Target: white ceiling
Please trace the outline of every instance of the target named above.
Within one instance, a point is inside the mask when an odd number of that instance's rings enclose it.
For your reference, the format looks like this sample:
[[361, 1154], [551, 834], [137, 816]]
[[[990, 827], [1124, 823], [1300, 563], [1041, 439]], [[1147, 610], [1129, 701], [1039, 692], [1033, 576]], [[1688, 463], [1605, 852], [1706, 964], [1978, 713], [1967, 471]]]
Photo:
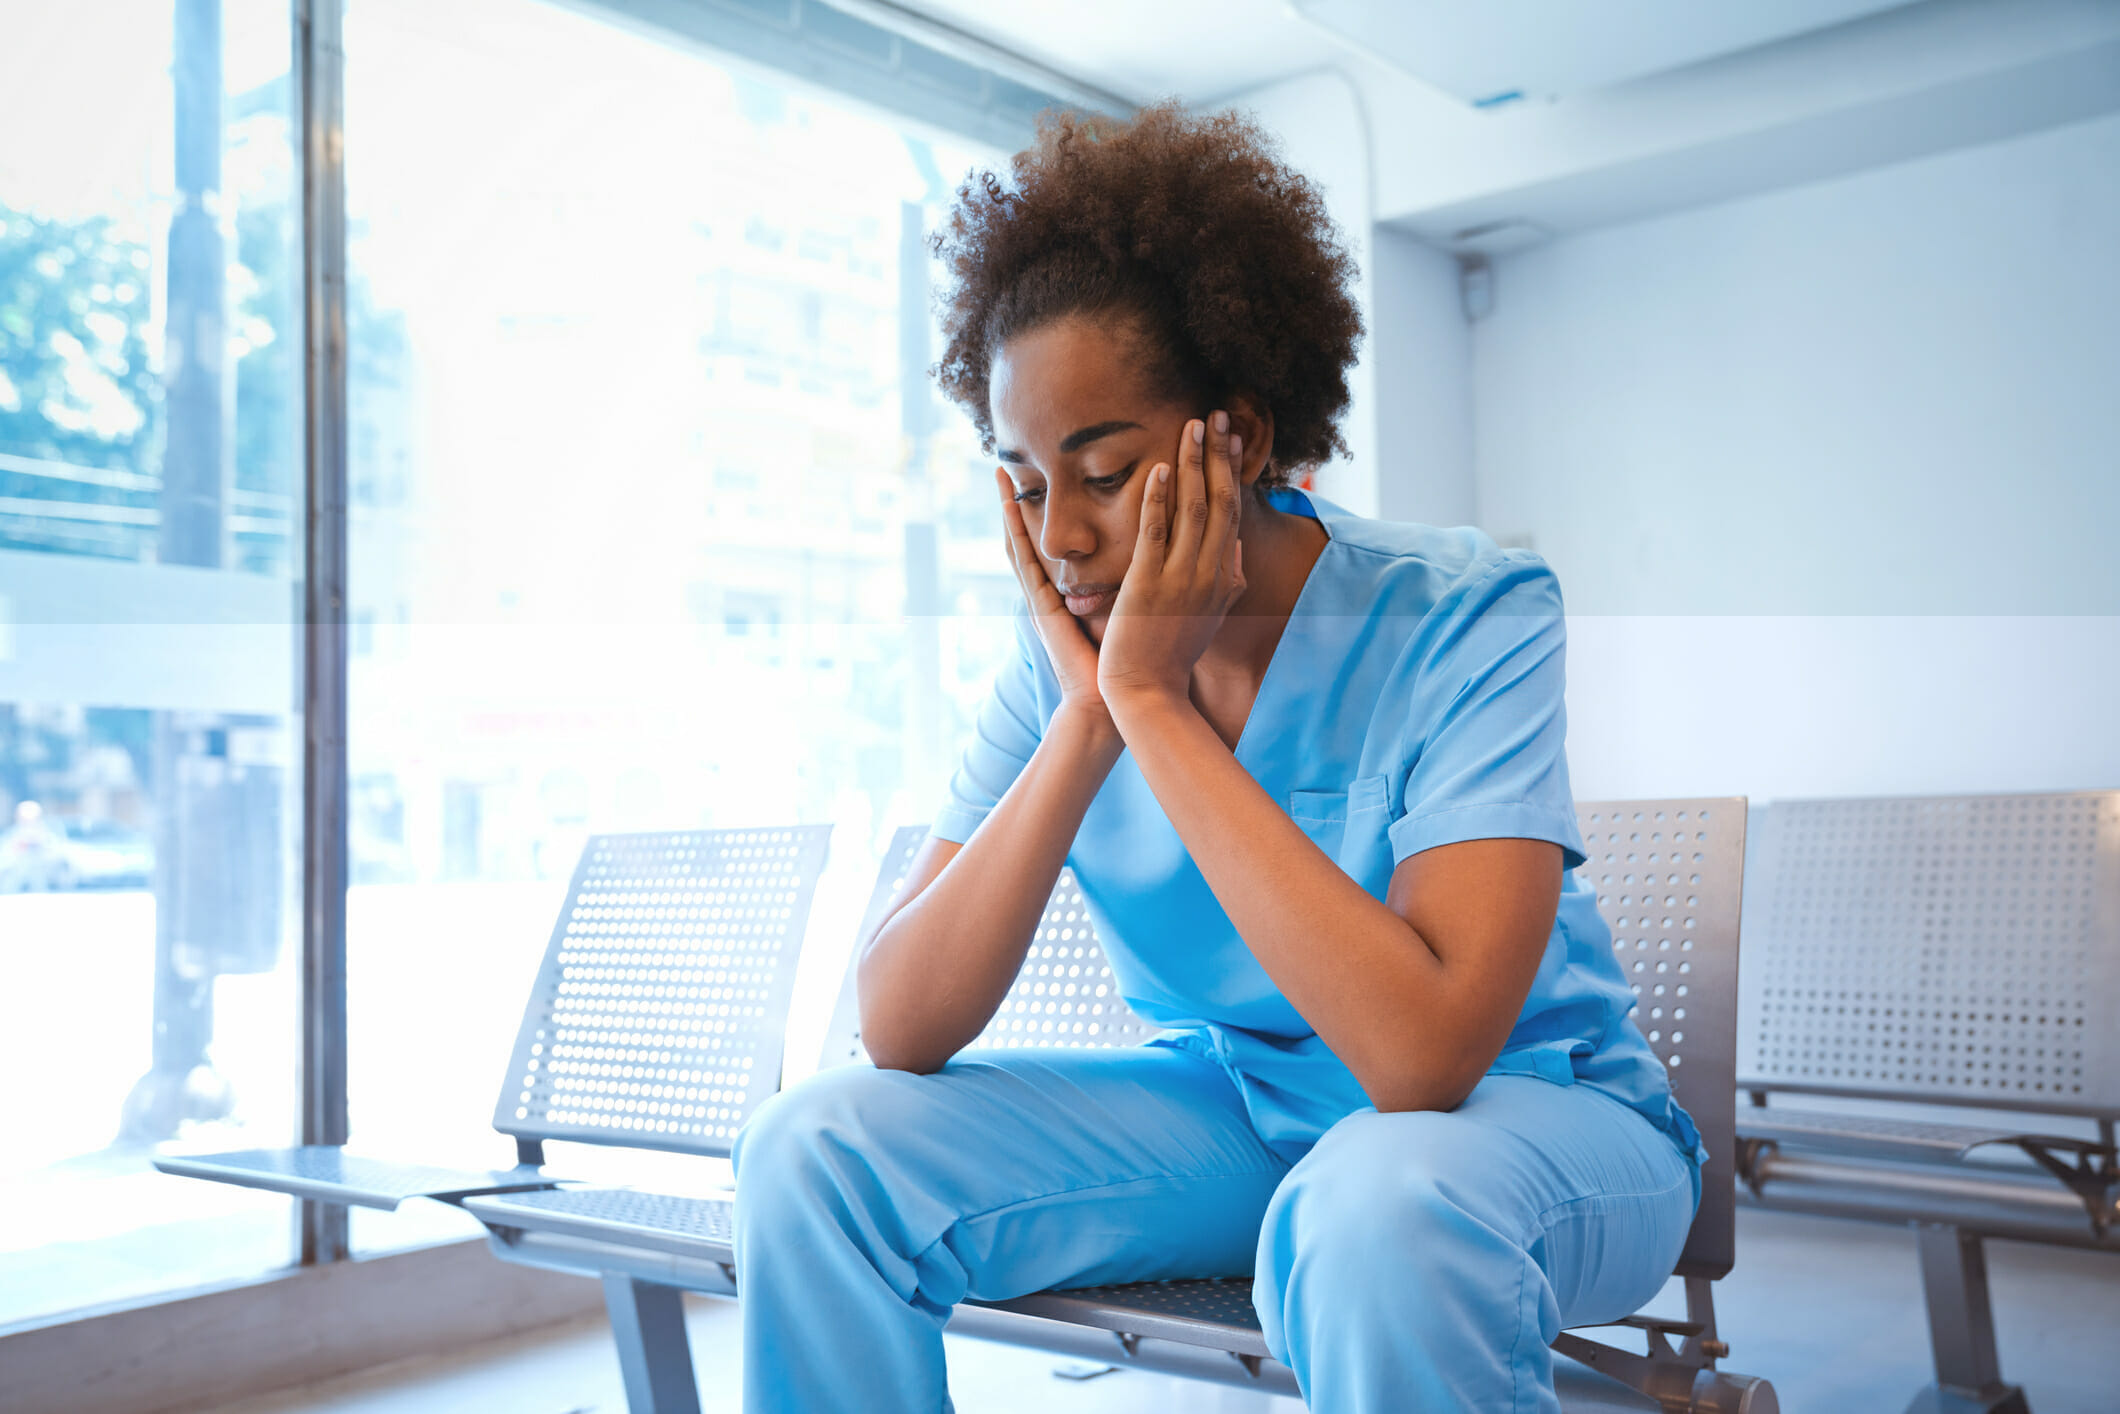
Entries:
[[1192, 103], [1223, 97], [1338, 61], [1346, 51], [1332, 36], [1298, 16], [1284, 0], [1032, 0], [895, 0], [895, 4], [1140, 104], [1177, 94]]
[[1915, 0], [1777, 0], [1773, 3], [1704, 3], [1692, 0], [1477, 0], [1292, 0], [1294, 10], [1408, 75], [1469, 103], [1557, 97], [1598, 89], [1714, 59], [1900, 7]]
[[[869, 7], [907, 10], [1137, 103], [1171, 95], [1207, 107], [1288, 77], [1331, 68], [1351, 81], [1369, 118], [1375, 217], [1443, 246], [1463, 245], [1456, 233], [1498, 221], [1525, 222], [1558, 233], [1806, 181], [2120, 109], [2120, 0], [1345, 0], [869, 0]], [[1506, 88], [1526, 89], [1529, 99], [1485, 110], [1467, 101]]]

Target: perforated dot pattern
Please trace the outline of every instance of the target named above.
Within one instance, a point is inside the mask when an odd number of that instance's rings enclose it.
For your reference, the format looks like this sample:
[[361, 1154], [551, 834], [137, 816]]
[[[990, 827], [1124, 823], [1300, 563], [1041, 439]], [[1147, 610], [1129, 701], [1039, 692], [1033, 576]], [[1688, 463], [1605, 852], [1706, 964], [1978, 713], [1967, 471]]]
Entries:
[[1255, 1331], [1261, 1327], [1252, 1299], [1251, 1277], [1151, 1282], [1069, 1289], [1052, 1294], [1133, 1310]]
[[565, 1215], [643, 1229], [676, 1233], [718, 1243], [731, 1242], [732, 1205], [728, 1200], [660, 1194], [630, 1189], [589, 1188], [548, 1190], [508, 1196], [506, 1207]]
[[779, 1064], [796, 958], [824, 857], [829, 826], [595, 836], [587, 843], [545, 957], [496, 1115], [496, 1128], [511, 1133], [707, 1153], [726, 1153], [739, 1125], [779, 1084]]
[[1156, 1029], [1136, 1017], [1118, 995], [1117, 985], [1072, 872], [1063, 869], [1033, 938], [1016, 981], [974, 1046], [989, 1048], [1048, 1047], [1105, 1047], [1132, 1044], [1156, 1034]]
[[[972, 1047], [996, 1048], [1117, 1046], [1135, 1043], [1156, 1034], [1157, 1029], [1136, 1017], [1122, 1000], [1072, 872], [1063, 870], [1040, 920], [1015, 983]], [[884, 855], [862, 934], [897, 901], [914, 856], [928, 831], [918, 826], [898, 829]], [[835, 1065], [861, 1059], [855, 970], [850, 961], [827, 1039], [823, 1065]]]
[[2014, 1107], [2110, 1113], [2120, 1105], [2120, 1053], [2112, 1039], [2120, 988], [2120, 791], [2059, 794], [1776, 802], [1768, 812], [1751, 910], [1752, 977], [1743, 1021], [1744, 1076], [1764, 1083]]
[[1729, 1181], [1735, 1146], [1735, 1043], [1739, 916], [1747, 817], [1743, 798], [1580, 802], [1576, 810], [1588, 860], [1579, 873], [1595, 889], [1599, 911], [1611, 930], [1615, 961], [1637, 1000], [1631, 1018], [1665, 1067], [1675, 1097], [1695, 1122], [1711, 1161], [1710, 1175], [1679, 1273], [1716, 1276], [1728, 1270], [1734, 1255], [1734, 1192]]

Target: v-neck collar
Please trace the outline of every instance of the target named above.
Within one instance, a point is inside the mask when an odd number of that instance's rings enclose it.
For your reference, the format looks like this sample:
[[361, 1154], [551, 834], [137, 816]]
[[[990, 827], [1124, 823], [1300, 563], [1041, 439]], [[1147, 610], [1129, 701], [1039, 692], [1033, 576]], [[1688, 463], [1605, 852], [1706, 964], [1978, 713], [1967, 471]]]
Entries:
[[1282, 662], [1290, 628], [1313, 596], [1313, 589], [1320, 582], [1319, 568], [1339, 542], [1327, 510], [1317, 498], [1300, 488], [1288, 486], [1270, 489], [1266, 494], [1268, 504], [1277, 510], [1294, 510], [1309, 514], [1327, 536], [1327, 542], [1311, 565], [1285, 619], [1232, 750], [1232, 755], [1241, 764], [1246, 764], [1246, 748], [1251, 742], [1254, 724], [1259, 718], [1260, 705], [1275, 677], [1275, 669]]

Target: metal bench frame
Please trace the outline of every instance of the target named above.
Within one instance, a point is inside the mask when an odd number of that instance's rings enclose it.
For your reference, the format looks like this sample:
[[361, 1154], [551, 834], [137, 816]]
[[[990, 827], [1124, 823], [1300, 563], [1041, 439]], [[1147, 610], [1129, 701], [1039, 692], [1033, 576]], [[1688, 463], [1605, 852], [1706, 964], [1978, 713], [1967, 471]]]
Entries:
[[[778, 1057], [802, 926], [824, 857], [824, 828], [592, 838], [553, 933], [496, 1108], [496, 1128], [516, 1138], [520, 1163], [513, 1171], [442, 1170], [382, 1163], [323, 1147], [158, 1160], [164, 1171], [385, 1208], [417, 1195], [457, 1204], [487, 1224], [491, 1249], [506, 1261], [601, 1278], [632, 1414], [697, 1414], [698, 1395], [680, 1293], [735, 1294], [728, 1200], [564, 1184], [542, 1172], [544, 1138], [564, 1138], [725, 1156], [737, 1126], [779, 1083]], [[1643, 1026], [1711, 1150], [1703, 1201], [1678, 1268], [1688, 1298], [1685, 1318], [1627, 1317], [1648, 1348], [1636, 1354], [1565, 1331], [1555, 1349], [1652, 1395], [1666, 1411], [1772, 1414], [1778, 1405], [1767, 1381], [1722, 1371], [1711, 1287], [1734, 1260], [1736, 946], [1745, 821], [1743, 799], [1594, 803], [1580, 808], [1600, 909], [1614, 926], [1615, 948], [1642, 1001]], [[1244, 1278], [1039, 1293], [1012, 1301], [962, 1304], [951, 1316], [951, 1332], [1276, 1393], [1298, 1394], [1292, 1373], [1265, 1350]], [[654, 853], [691, 867], [738, 835], [769, 841], [782, 857], [769, 935], [745, 941], [752, 1005], [697, 1055], [668, 1057], [669, 991], [712, 1011], [728, 998], [700, 980], [727, 966], [728, 953], [671, 948], [664, 918], [612, 919], [593, 858], [629, 840], [636, 868], [627, 888], [658, 892], [638, 863]], [[977, 1046], [1133, 1044], [1153, 1032], [1120, 1001], [1078, 890], [1063, 873], [1016, 984]], [[634, 1067], [595, 1091], [554, 1081], [551, 1048], [614, 1040], [648, 1028], [606, 1051], [661, 1059], [598, 1063]], [[823, 1064], [863, 1063], [850, 963], [832, 1021]], [[869, 906], [872, 921], [893, 900], [925, 829], [907, 828], [895, 836]], [[753, 1057], [748, 1084], [702, 1107], [691, 1078], [738, 1054]], [[647, 989], [623, 1015], [609, 1009], [624, 987]], [[616, 957], [636, 980], [621, 983], [594, 970]], [[628, 1084], [643, 1092], [596, 1110], [591, 1103]], [[693, 876], [693, 888], [728, 888], [730, 878]], [[672, 1105], [704, 1112], [670, 1118]]]
[[[1788, 1209], [1911, 1224], [1915, 1231], [1937, 1379], [1909, 1404], [1909, 1414], [2024, 1414], [2027, 1400], [1999, 1371], [1982, 1239], [1998, 1237], [2120, 1250], [2120, 1153], [2114, 1146], [2120, 1104], [2120, 842], [2120, 790], [2022, 795], [1779, 801], [1761, 812], [1749, 887], [1747, 953], [1751, 975], [1740, 1019], [1739, 1083], [1752, 1100], [1737, 1122], [1746, 1201]], [[1767, 1105], [1776, 1093], [2022, 1112], [2024, 1126], [1971, 1126]], [[2095, 1120], [2096, 1139], [2046, 1133], [2039, 1123], [2061, 1115]], [[2033, 1165], [1982, 1161], [2013, 1149]]]

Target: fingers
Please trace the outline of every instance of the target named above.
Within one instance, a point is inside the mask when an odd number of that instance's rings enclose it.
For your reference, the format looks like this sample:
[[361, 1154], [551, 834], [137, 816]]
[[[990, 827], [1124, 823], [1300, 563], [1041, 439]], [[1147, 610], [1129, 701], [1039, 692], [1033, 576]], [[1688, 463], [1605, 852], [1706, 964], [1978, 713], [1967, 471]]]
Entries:
[[1004, 470], [997, 468], [995, 475], [1001, 500], [1006, 546], [1012, 568], [1028, 604], [1037, 613], [1065, 612], [1065, 603], [1053, 585], [1030, 539], [1020, 506], [1015, 500], [1013, 486]]
[[1128, 570], [1128, 579], [1138, 573], [1151, 575], [1159, 573], [1165, 565], [1170, 529], [1170, 466], [1166, 463], [1160, 463], [1149, 472], [1141, 506], [1136, 548]]
[[1168, 562], [1172, 567], [1183, 567], [1189, 574], [1198, 563], [1208, 523], [1208, 506], [1205, 465], [1207, 424], [1200, 420], [1189, 420], [1181, 434], [1180, 445], [1171, 483], [1171, 514]]
[[1234, 545], [1238, 536], [1242, 497], [1238, 468], [1242, 457], [1242, 439], [1231, 431], [1227, 412], [1218, 410], [1206, 421], [1190, 421], [1181, 437], [1178, 474], [1172, 495], [1169, 563], [1184, 567], [1195, 576], [1226, 579], [1234, 573]]
[[1226, 412], [1216, 412], [1206, 441], [1207, 459], [1206, 492], [1209, 514], [1201, 560], [1202, 568], [1218, 568], [1225, 577], [1234, 572], [1233, 548], [1237, 540], [1242, 499], [1237, 470], [1241, 455], [1241, 438], [1230, 429]]

